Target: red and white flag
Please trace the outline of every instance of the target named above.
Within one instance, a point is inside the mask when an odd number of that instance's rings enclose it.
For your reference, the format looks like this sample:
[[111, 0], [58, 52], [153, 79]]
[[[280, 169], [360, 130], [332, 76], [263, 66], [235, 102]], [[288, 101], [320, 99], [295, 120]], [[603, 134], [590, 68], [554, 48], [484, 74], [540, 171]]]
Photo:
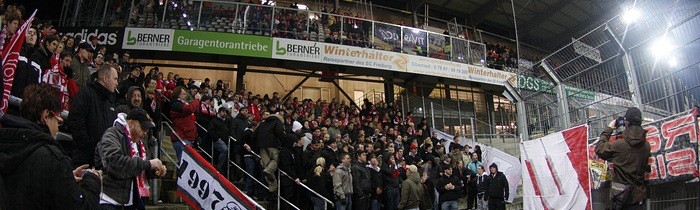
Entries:
[[0, 108], [4, 114], [6, 112], [9, 104], [9, 100], [17, 66], [19, 61], [20, 51], [25, 41], [27, 28], [31, 27], [31, 23], [33, 20], [37, 11], [36, 9], [31, 16], [25, 22], [16, 33], [12, 38], [8, 44], [3, 49], [1, 56], [2, 56], [3, 80], [3, 94], [2, 103], [0, 103]]
[[588, 128], [586, 124], [559, 132], [537, 139], [523, 142], [521, 148], [523, 167], [523, 194], [524, 209], [550, 210], [569, 209], [591, 209], [590, 188], [587, 144], [588, 140]]

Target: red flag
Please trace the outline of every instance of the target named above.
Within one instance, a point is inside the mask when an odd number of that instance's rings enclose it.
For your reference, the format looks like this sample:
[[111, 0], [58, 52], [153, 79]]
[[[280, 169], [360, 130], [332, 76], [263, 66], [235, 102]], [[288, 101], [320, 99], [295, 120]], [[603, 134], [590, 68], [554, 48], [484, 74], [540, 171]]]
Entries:
[[2, 103], [0, 103], [0, 108], [4, 114], [6, 113], [8, 106], [12, 86], [14, 81], [15, 71], [19, 60], [20, 52], [22, 46], [25, 41], [26, 35], [26, 29], [30, 27], [35, 15], [37, 11], [36, 9], [33, 14], [25, 22], [17, 32], [15, 36], [13, 36], [11, 40], [8, 44], [3, 50], [2, 55], [3, 80], [4, 84]]

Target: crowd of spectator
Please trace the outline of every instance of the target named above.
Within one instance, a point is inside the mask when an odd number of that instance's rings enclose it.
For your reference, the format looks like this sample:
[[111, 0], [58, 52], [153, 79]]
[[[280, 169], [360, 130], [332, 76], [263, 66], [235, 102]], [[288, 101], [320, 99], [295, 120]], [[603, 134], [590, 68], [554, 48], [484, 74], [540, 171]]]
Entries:
[[[469, 208], [476, 207], [476, 200], [484, 201], [488, 196], [493, 209], [501, 209], [508, 192], [504, 177], [495, 164], [490, 166], [490, 174], [481, 165], [481, 151], [479, 147], [461, 146], [456, 136], [448, 148], [445, 139], [437, 139], [437, 132], [432, 135], [426, 118], [414, 122], [414, 116], [399, 109], [400, 104], [382, 102], [355, 104], [336, 99], [330, 101], [279, 97], [278, 93], [260, 95], [243, 90], [236, 92], [219, 80], [213, 85], [208, 77], [200, 84], [191, 78], [187, 80], [171, 72], [166, 76], [155, 66], [144, 72], [145, 66], [133, 62], [129, 52], [108, 52], [104, 46], [99, 46], [95, 37], [58, 36], [49, 21], [27, 29], [11, 93], [15, 97], [26, 99], [21, 106], [12, 106], [0, 121], [5, 128], [28, 132], [34, 127], [42, 127], [43, 142], [62, 149], [52, 150], [63, 163], [53, 166], [63, 170], [65, 176], [60, 183], [46, 182], [38, 183], [57, 188], [42, 197], [50, 197], [62, 192], [87, 199], [52, 200], [45, 203], [31, 203], [28, 196], [18, 200], [8, 200], [6, 195], [15, 193], [22, 198], [22, 192], [33, 193], [31, 189], [18, 192], [8, 191], [19, 187], [0, 188], [2, 209], [41, 209], [46, 207], [82, 205], [86, 208], [127, 206], [140, 210], [149, 194], [144, 179], [165, 175], [165, 167], [158, 157], [149, 156], [157, 144], [153, 134], [160, 131], [161, 115], [172, 123], [173, 130], [171, 138], [179, 160], [185, 145], [200, 145], [204, 148], [215, 148], [216, 168], [221, 171], [229, 170], [228, 157], [258, 179], [265, 181], [270, 190], [264, 190], [239, 172], [234, 173], [233, 182], [244, 182], [246, 192], [251, 196], [263, 199], [273, 199], [278, 188], [284, 197], [304, 209], [323, 209], [325, 204], [320, 198], [299, 187], [303, 182], [323, 197], [335, 202], [336, 209], [412, 209], [427, 206], [443, 206], [443, 210], [454, 207], [458, 199], [467, 198]], [[23, 24], [22, 12], [8, 8], [3, 23], [3, 47], [17, 34], [17, 28]], [[15, 180], [32, 168], [14, 168], [2, 171], [4, 180]], [[12, 154], [7, 145], [20, 137], [1, 135], [0, 154]], [[59, 130], [72, 135], [73, 141], [60, 143], [54, 140]], [[277, 177], [277, 170], [285, 171], [289, 178]], [[60, 112], [68, 112], [67, 121], [63, 122]], [[37, 174], [37, 179], [51, 180], [42, 178], [52, 173]], [[0, 158], [0, 166], [13, 160]], [[12, 116], [22, 116], [24, 120], [13, 120]], [[29, 106], [25, 103], [34, 103], [42, 106]], [[60, 185], [71, 185], [62, 191]], [[27, 146], [23, 151], [37, 148]], [[235, 139], [230, 145], [227, 138]]]

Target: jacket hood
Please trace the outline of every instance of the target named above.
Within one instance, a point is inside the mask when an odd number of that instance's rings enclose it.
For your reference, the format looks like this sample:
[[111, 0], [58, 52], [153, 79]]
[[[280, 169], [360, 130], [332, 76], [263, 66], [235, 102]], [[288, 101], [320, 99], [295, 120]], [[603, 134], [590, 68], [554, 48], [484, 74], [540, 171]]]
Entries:
[[141, 93], [142, 104], [144, 100], [145, 101], [144, 95], [145, 97], [145, 93], [144, 89], [138, 86], [132, 86], [130, 87], [129, 87], [127, 92], [126, 99], [127, 104], [131, 107], [132, 106], [130, 102], [133, 97], [133, 95], [134, 91], [139, 90]]
[[279, 120], [280, 122], [284, 122], [283, 118], [279, 115], [275, 114], [273, 114], [263, 120], [266, 122], [273, 122], [275, 120]]
[[623, 132], [624, 139], [629, 142], [631, 146], [636, 146], [643, 143], [644, 142], [646, 142], [645, 136], [647, 131], [643, 128], [640, 126], [629, 126]]
[[419, 174], [417, 171], [416, 173], [412, 173], [408, 174], [407, 179], [411, 180], [412, 181], [417, 184], [418, 184], [422, 183], [419, 181], [421, 181], [419, 175]]
[[339, 164], [336, 168], [336, 170], [340, 169], [341, 170], [348, 171], [349, 173], [350, 169], [350, 168], [344, 164], [340, 163], [342, 164]]
[[44, 132], [41, 126], [23, 118], [9, 115], [4, 115], [0, 120], [4, 126], [0, 131], [0, 173], [5, 175], [13, 172], [37, 149], [45, 145], [54, 145], [58, 146], [57, 142], [53, 139], [48, 132]]

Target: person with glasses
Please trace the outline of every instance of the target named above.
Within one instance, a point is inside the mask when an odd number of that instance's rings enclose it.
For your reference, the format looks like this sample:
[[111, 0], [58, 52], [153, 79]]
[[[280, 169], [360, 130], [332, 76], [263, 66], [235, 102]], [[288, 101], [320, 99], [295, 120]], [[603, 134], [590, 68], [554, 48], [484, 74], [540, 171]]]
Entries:
[[58, 126], [64, 122], [59, 114], [62, 110], [59, 90], [51, 85], [43, 83], [29, 85], [25, 88], [20, 110], [20, 117], [7, 114], [0, 117], [0, 162], [0, 175], [3, 182], [0, 182], [0, 209], [95, 209], [99, 199], [98, 195], [101, 190], [101, 172], [89, 169], [87, 163], [73, 170], [70, 160], [54, 137], [58, 134]]

